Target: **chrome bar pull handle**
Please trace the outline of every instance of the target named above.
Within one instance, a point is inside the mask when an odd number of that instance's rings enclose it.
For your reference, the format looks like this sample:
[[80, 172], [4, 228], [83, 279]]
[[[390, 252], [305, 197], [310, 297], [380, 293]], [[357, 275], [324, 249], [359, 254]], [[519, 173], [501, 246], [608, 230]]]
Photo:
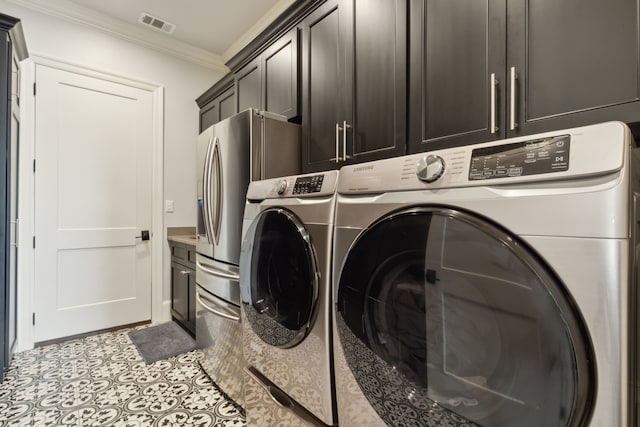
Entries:
[[[200, 305], [208, 311], [222, 318], [236, 322], [240, 322], [242, 318], [231, 313], [227, 313], [218, 309], [216, 302], [213, 299], [205, 297], [204, 295], [197, 291], [196, 292], [196, 299]], [[212, 303], [217, 306], [215, 307], [210, 304], [207, 304], [207, 302]]]
[[208, 274], [221, 278], [235, 281], [239, 281], [239, 276], [237, 273], [225, 271], [218, 269], [213, 266], [201, 263], [200, 261], [196, 261], [196, 267]]
[[343, 123], [342, 129], [343, 133], [343, 160], [346, 161], [346, 160], [351, 157], [347, 155], [347, 129], [352, 127], [348, 124], [346, 120]]
[[498, 81], [495, 73], [491, 73], [490, 80], [490, 133], [495, 134], [498, 130], [496, 122], [496, 114], [497, 102], [496, 97], [497, 93]]
[[339, 146], [339, 133], [341, 129], [339, 123], [336, 123], [335, 132], [335, 155], [336, 153], [335, 159], [336, 163], [340, 163]]
[[511, 67], [510, 70], [510, 125], [509, 129], [512, 131], [517, 128], [516, 115], [516, 89], [517, 75], [515, 67]]

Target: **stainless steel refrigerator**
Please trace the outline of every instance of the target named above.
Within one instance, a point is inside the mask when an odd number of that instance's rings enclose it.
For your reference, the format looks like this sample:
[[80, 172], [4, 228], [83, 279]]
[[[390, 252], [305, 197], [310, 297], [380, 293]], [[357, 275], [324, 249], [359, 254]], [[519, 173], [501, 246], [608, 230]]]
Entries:
[[196, 339], [199, 347], [204, 351], [203, 368], [217, 385], [240, 406], [244, 405], [242, 373], [245, 365], [242, 355], [242, 334], [240, 324], [239, 262], [243, 213], [249, 181], [299, 174], [300, 170], [300, 126], [288, 122], [282, 117], [250, 108], [212, 126], [200, 134], [197, 145], [197, 203], [196, 316]]

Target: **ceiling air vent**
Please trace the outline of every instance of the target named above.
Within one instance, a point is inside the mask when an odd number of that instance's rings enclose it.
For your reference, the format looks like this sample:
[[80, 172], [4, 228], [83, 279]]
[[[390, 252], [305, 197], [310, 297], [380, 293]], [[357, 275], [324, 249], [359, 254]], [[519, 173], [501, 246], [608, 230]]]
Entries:
[[142, 13], [140, 17], [139, 22], [147, 26], [149, 26], [157, 30], [170, 34], [174, 31], [175, 25], [161, 19], [155, 17], [147, 13]]

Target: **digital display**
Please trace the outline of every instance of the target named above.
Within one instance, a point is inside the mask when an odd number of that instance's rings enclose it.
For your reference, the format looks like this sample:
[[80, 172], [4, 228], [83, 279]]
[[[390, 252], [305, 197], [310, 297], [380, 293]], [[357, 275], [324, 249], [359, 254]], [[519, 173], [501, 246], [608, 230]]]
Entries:
[[564, 171], [568, 170], [569, 166], [570, 138], [569, 134], [521, 142], [476, 149], [473, 149], [469, 174], [469, 180], [480, 180], [522, 176]]
[[293, 194], [306, 194], [313, 193], [321, 191], [324, 175], [315, 175], [313, 176], [309, 176], [297, 178], [294, 185]]

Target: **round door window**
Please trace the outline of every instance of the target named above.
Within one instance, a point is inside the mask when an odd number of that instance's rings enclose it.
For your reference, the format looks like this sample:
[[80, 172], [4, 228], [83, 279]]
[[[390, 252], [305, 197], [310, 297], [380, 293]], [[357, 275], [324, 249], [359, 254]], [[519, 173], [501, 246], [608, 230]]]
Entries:
[[241, 275], [241, 288], [244, 311], [253, 331], [264, 341], [273, 346], [285, 348], [298, 344], [306, 335], [310, 326], [318, 291], [317, 286], [316, 264], [308, 233], [294, 214], [282, 209], [270, 209], [262, 212], [253, 222], [246, 235], [241, 260], [243, 268]]
[[534, 253], [520, 241], [489, 222], [473, 215], [452, 210], [423, 208], [398, 213], [381, 220], [361, 233], [346, 257], [339, 280], [336, 323], [344, 356], [362, 392], [382, 419], [389, 425], [514, 426], [581, 426], [589, 417], [594, 384], [593, 351], [580, 314], [564, 287]]

